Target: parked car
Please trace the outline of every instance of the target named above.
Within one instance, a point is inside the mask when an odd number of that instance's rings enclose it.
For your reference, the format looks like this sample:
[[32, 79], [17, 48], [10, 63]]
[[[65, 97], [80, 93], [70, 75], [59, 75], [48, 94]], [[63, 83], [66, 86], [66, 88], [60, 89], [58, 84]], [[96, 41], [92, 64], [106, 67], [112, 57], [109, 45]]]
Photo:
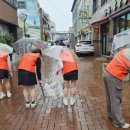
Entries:
[[75, 46], [75, 52], [78, 54], [79, 53], [83, 54], [94, 53], [94, 46], [91, 42], [91, 41], [84, 40], [80, 40], [80, 42], [79, 40]]

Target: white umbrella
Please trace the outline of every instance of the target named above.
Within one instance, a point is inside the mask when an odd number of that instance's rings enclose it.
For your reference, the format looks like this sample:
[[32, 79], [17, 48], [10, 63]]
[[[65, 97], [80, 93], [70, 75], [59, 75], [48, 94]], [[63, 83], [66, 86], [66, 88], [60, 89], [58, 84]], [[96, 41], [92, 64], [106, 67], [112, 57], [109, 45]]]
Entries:
[[3, 51], [9, 54], [13, 53], [13, 48], [6, 44], [2, 43], [0, 43], [0, 51]]

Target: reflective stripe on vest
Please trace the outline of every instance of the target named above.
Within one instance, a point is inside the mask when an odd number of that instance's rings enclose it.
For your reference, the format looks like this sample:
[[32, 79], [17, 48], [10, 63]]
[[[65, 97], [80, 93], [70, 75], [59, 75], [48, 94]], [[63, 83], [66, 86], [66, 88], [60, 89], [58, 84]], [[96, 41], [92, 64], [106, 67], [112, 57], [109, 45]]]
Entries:
[[21, 59], [19, 63], [18, 69], [22, 69], [30, 72], [35, 73], [36, 69], [36, 63], [38, 56], [39, 58], [38, 54], [32, 53], [26, 53], [28, 54], [24, 54]]
[[106, 70], [115, 77], [121, 80], [124, 78], [125, 78], [125, 76], [129, 73], [130, 61], [126, 58], [124, 54], [127, 49], [124, 49], [122, 50], [115, 55], [111, 62], [107, 65]]
[[7, 70], [9, 69], [7, 61], [8, 55], [8, 54], [4, 52], [0, 52], [0, 69]]

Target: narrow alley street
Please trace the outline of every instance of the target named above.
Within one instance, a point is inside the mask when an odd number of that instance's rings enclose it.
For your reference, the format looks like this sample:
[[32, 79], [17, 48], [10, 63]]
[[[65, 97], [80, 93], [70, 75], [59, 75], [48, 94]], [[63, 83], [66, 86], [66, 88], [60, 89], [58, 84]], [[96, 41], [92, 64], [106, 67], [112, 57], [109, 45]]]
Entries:
[[[113, 127], [111, 121], [107, 118], [105, 105], [105, 101], [104, 88], [102, 80], [102, 71], [101, 64], [102, 66], [102, 61], [97, 61], [95, 57], [91, 56], [87, 56], [89, 57], [80, 57], [79, 70], [79, 79], [77, 84], [78, 90], [76, 96], [76, 103], [73, 107], [71, 106], [65, 107], [61, 99], [54, 101], [50, 98], [46, 98], [44, 103], [42, 95], [41, 90], [37, 85], [37, 99], [38, 105], [36, 108], [32, 109], [26, 109], [24, 103], [24, 99], [22, 93], [22, 88], [18, 87], [17, 84], [17, 79], [16, 72], [14, 71], [15, 73], [13, 79], [13, 86], [12, 91], [13, 95], [12, 98], [8, 99], [6, 98], [0, 101], [0, 105], [1, 109], [0, 114], [0, 130], [116, 130], [118, 129]], [[123, 99], [122, 104], [123, 110], [123, 114], [127, 121], [130, 122], [130, 89], [129, 85], [130, 85], [127, 81], [126, 83], [124, 83], [125, 88], [123, 92]], [[44, 68], [45, 71], [51, 72], [51, 70], [46, 70], [48, 69]], [[16, 69], [14, 65], [14, 70]]]

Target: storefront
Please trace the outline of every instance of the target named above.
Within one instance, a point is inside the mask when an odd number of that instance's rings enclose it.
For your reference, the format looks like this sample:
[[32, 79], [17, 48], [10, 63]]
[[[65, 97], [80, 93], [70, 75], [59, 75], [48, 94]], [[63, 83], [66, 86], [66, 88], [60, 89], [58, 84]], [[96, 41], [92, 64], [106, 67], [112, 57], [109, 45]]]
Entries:
[[130, 29], [130, 12], [128, 12], [124, 14], [119, 16], [114, 19], [114, 34], [116, 34], [121, 32], [127, 29]]
[[[112, 0], [111, 3], [108, 4], [108, 2], [104, 8], [101, 8], [101, 10], [97, 12], [97, 18], [99, 12], [104, 12], [104, 16], [103, 14], [101, 18], [100, 16], [100, 20], [96, 21], [92, 23], [93, 31], [93, 35], [92, 39], [95, 45], [95, 55], [97, 56], [101, 54], [106, 55], [110, 52], [111, 52], [111, 47], [114, 35], [123, 31], [129, 28], [130, 28], [130, 0]], [[98, 27], [98, 31], [96, 33], [94, 27]]]
[[18, 36], [17, 32], [18, 26], [18, 19], [17, 15], [16, 2], [17, 4], [16, 0], [9, 0], [11, 1], [5, 0], [0, 0], [0, 34], [3, 35], [10, 33], [13, 34], [15, 41], [17, 40]]
[[109, 17], [105, 17], [104, 19], [97, 21], [92, 24], [93, 29], [92, 34], [93, 35], [92, 38], [94, 45], [95, 52], [95, 56], [97, 56], [101, 54], [106, 55], [108, 51], [109, 45], [109, 26], [110, 24]]

